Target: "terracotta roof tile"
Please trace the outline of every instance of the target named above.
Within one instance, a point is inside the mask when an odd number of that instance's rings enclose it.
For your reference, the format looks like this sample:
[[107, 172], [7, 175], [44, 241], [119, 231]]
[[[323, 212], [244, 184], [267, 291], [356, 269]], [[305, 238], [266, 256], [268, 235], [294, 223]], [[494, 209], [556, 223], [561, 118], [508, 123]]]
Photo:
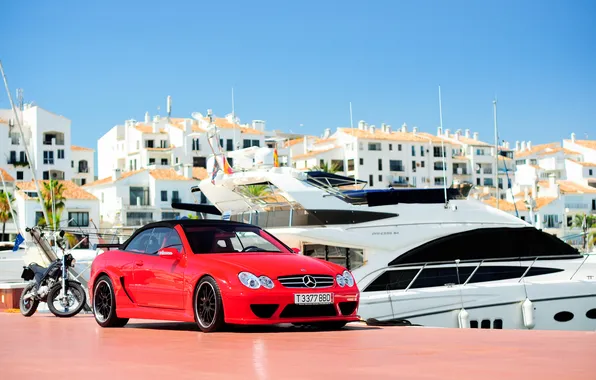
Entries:
[[185, 180], [187, 181], [192, 179], [190, 179], [185, 177], [179, 174], [172, 168], [167, 168], [169, 169], [153, 169], [149, 171], [150, 175], [157, 180]]
[[[226, 118], [220, 118], [213, 118], [213, 122], [218, 128], [229, 129], [233, 129], [235, 128], [240, 129], [241, 133], [259, 135], [263, 135], [263, 132], [252, 128], [229, 122]], [[206, 117], [202, 118], [207, 122], [210, 120]]]
[[[364, 130], [353, 128], [339, 128], [339, 131], [360, 139], [375, 140], [397, 141], [400, 142], [411, 142], [428, 143], [429, 139], [433, 142], [442, 142], [437, 137], [427, 133], [419, 132], [415, 133], [411, 132], [403, 132], [393, 131], [389, 133], [377, 130], [373, 133], [368, 130]], [[447, 140], [445, 143], [448, 144]]]
[[318, 150], [311, 151], [305, 154], [297, 155], [292, 157], [292, 160], [298, 160], [310, 158], [315, 157], [320, 154], [328, 152], [336, 149], [340, 147], [333, 147], [328, 149]]
[[[574, 143], [583, 147], [590, 149], [596, 150], [596, 140], [575, 140], [573, 143]], [[566, 140], [564, 141], [568, 142], [572, 143], [572, 142], [571, 140]]]
[[596, 167], [596, 163], [586, 162], [582, 162], [575, 160], [571, 159], [567, 159], [567, 160], [585, 167]]
[[[503, 211], [514, 212], [517, 207], [517, 211], [527, 211], [529, 210], [525, 202], [521, 200], [514, 203], [503, 200], [499, 200], [499, 209]], [[536, 203], [535, 211], [551, 203], [558, 199], [553, 197], [540, 197], [535, 199]], [[482, 201], [484, 203], [492, 207], [496, 207], [496, 198], [492, 197]]]
[[516, 159], [538, 154], [539, 153], [544, 151], [548, 149], [553, 149], [560, 148], [560, 143], [556, 143], [543, 144], [534, 146], [533, 145], [531, 149], [527, 149], [523, 151], [519, 152], [519, 151], [514, 153], [514, 158]]
[[553, 148], [549, 147], [541, 151], [540, 150], [537, 154], [541, 156], [545, 156], [562, 152], [566, 155], [579, 155], [580, 153], [564, 148], [560, 147], [557, 147]]
[[[97, 180], [93, 182], [84, 185], [85, 188], [100, 185], [106, 184], [114, 182], [112, 178], [113, 177], [105, 177], [105, 178]], [[123, 172], [118, 180], [121, 180], [141, 172], [145, 171], [147, 169], [139, 169], [141, 170]]]
[[[143, 133], [153, 133], [153, 127], [154, 126], [145, 124], [139, 123], [138, 123], [134, 128]], [[158, 133], [167, 133], [165, 129], [164, 128], [160, 128], [162, 129], [159, 129]]]
[[586, 193], [592, 194], [596, 194], [596, 188], [594, 188], [578, 184], [572, 181], [566, 180], [558, 180], [559, 188], [562, 193], [581, 194]]
[[192, 175], [194, 179], [202, 180], [208, 177], [209, 174], [208, 173], [206, 169], [207, 168], [197, 167], [193, 167], [192, 170]]
[[[65, 180], [60, 180], [59, 183], [63, 185], [64, 189], [63, 196], [68, 200], [97, 200], [98, 198], [93, 195], [82, 188], [76, 185], [74, 182]], [[17, 182], [14, 186], [20, 190], [36, 191], [36, 187], [33, 181], [26, 182]], [[38, 180], [37, 181], [41, 191], [43, 191], [44, 183], [48, 183], [49, 181]]]
[[84, 147], [79, 146], [71, 145], [71, 150], [74, 151], [87, 151], [94, 152], [94, 149], [90, 148]]
[[[2, 174], [2, 178], [3, 177], [5, 182], [14, 182], [14, 178], [5, 170], [1, 168], [0, 169], [0, 173]], [[1, 179], [0, 182], [1, 184]]]

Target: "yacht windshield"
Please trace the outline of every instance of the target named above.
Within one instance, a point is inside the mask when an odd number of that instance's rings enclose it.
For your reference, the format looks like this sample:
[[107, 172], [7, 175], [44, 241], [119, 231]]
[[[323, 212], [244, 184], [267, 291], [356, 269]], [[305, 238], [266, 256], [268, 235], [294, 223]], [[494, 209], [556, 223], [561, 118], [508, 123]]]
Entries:
[[192, 250], [195, 254], [220, 253], [237, 253], [241, 252], [245, 253], [256, 252], [277, 252], [279, 253], [288, 251], [283, 246], [276, 241], [272, 239], [260, 229], [232, 226], [226, 227], [219, 226], [215, 227], [190, 227], [185, 229], [187, 238]]

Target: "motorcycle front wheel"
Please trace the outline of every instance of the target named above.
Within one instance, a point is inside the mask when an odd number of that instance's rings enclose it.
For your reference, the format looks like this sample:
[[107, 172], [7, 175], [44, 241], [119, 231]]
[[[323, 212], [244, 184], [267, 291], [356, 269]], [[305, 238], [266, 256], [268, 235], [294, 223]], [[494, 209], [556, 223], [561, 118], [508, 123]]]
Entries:
[[38, 299], [34, 297], [30, 297], [26, 299], [24, 298], [33, 291], [35, 287], [36, 283], [29, 283], [23, 290], [21, 294], [20, 299], [19, 305], [20, 311], [23, 316], [28, 317], [32, 316], [36, 311], [38, 307], [39, 303]]
[[86, 295], [84, 290], [80, 284], [71, 282], [67, 286], [67, 291], [64, 297], [60, 297], [62, 286], [61, 282], [55, 285], [50, 289], [47, 298], [48, 309], [56, 316], [66, 318], [74, 316], [82, 310], [86, 301]]

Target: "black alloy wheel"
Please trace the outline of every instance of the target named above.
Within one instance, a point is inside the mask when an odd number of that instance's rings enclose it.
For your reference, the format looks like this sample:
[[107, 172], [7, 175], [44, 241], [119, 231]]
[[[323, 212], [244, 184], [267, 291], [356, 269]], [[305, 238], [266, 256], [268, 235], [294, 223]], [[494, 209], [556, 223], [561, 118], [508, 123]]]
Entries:
[[224, 320], [224, 316], [223, 305], [220, 290], [215, 280], [211, 277], [207, 276], [200, 280], [195, 293], [195, 300], [194, 304], [195, 314], [195, 320], [202, 332], [214, 332], [220, 330], [225, 325]]
[[116, 303], [112, 283], [108, 276], [102, 275], [97, 281], [94, 287], [93, 302], [93, 312], [97, 323], [102, 327], [124, 327], [128, 322], [129, 318], [118, 318], [116, 314]]

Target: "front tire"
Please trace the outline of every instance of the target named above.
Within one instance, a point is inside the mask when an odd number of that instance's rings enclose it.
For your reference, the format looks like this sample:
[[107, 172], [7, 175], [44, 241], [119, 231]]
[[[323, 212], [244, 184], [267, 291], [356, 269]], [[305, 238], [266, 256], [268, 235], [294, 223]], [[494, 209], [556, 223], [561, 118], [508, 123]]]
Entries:
[[222, 329], [225, 325], [224, 318], [224, 314], [222, 298], [220, 290], [215, 280], [211, 277], [207, 276], [200, 280], [197, 286], [194, 298], [194, 307], [195, 321], [203, 333], [215, 332]]
[[[67, 292], [66, 296], [68, 304], [69, 305], [65, 307], [61, 300], [58, 299], [62, 288], [62, 284], [58, 283], [51, 288], [48, 294], [47, 299], [48, 308], [56, 317], [67, 318], [77, 315], [82, 310], [85, 305], [86, 299], [86, 295], [84, 290], [80, 284], [71, 281], [67, 286]], [[65, 310], [59, 310], [53, 302], [59, 301], [59, 306], [64, 307]], [[74, 308], [70, 309], [73, 304]]]
[[93, 295], [93, 303], [92, 307], [95, 319], [100, 326], [105, 328], [116, 327], [123, 327], [128, 323], [129, 319], [127, 318], [119, 318], [116, 314], [116, 307], [115, 296], [112, 283], [108, 276], [103, 275], [99, 277], [94, 286]]
[[32, 292], [37, 284], [34, 283], [29, 283], [23, 290], [20, 297], [19, 306], [21, 314], [26, 317], [30, 317], [35, 313], [37, 309], [40, 301], [36, 298], [28, 298], [26, 301], [24, 298], [27, 294]]

